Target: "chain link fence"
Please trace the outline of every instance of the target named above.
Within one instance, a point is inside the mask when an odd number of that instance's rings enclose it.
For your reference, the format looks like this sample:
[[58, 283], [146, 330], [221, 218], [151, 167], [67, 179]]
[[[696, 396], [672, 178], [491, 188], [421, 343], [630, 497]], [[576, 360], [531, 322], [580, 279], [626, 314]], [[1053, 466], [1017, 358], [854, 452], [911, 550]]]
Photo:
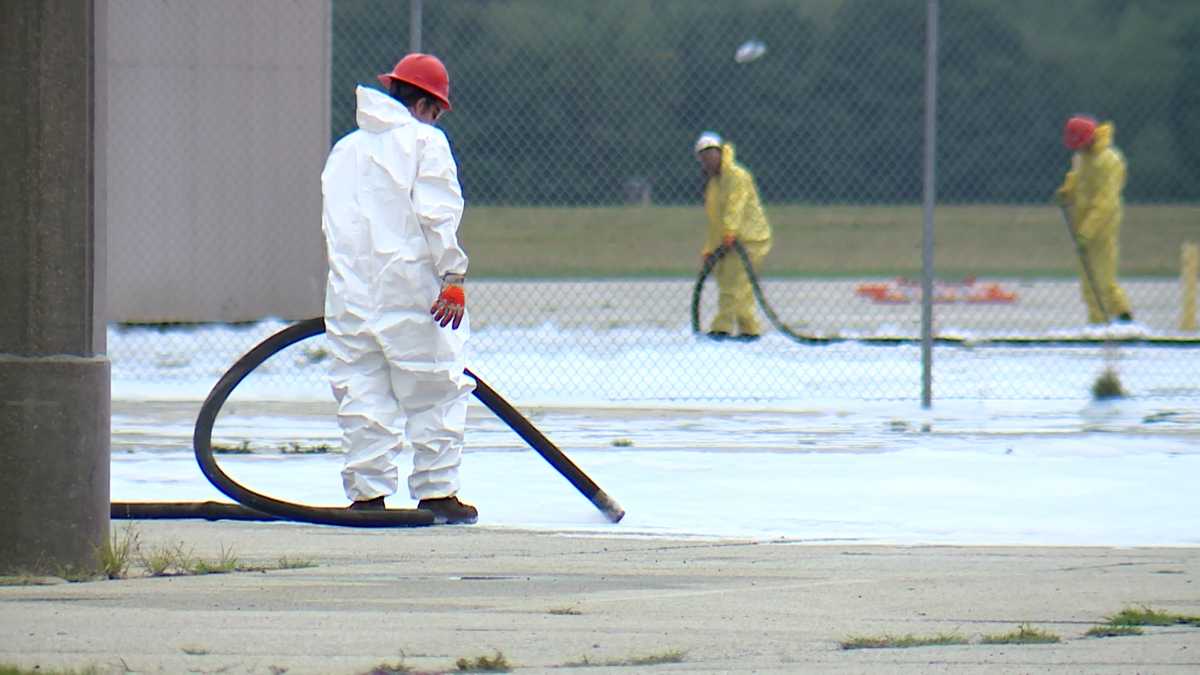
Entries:
[[[334, 0], [330, 6], [330, 140], [353, 130], [355, 83], [369, 84], [409, 49], [417, 17], [422, 50], [441, 56], [451, 72], [454, 110], [439, 122], [454, 146], [468, 207], [460, 233], [470, 256], [471, 368], [518, 401], [577, 397], [601, 401], [917, 399], [921, 392], [922, 157], [927, 3], [910, 0], [750, 0], [712, 4], [678, 0], [451, 0], [413, 4], [391, 0]], [[1180, 263], [1186, 242], [1200, 240], [1200, 136], [1195, 111], [1200, 84], [1200, 7], [1166, 2], [960, 0], [941, 3], [939, 32], [933, 398], [1027, 399], [1084, 397], [1099, 371], [1115, 367], [1129, 392], [1142, 397], [1196, 397], [1200, 357], [1187, 283], [1196, 270]], [[800, 342], [773, 331], [757, 343], [712, 342], [691, 333], [693, 298], [704, 328], [716, 309], [712, 281], [695, 294], [705, 227], [701, 175], [691, 145], [703, 129], [721, 133], [756, 179], [775, 236], [772, 251], [757, 271], [763, 295]], [[1071, 162], [1061, 143], [1062, 122], [1077, 111], [1113, 121], [1129, 167], [1119, 275], [1136, 319], [1132, 326], [1087, 326], [1072, 238], [1050, 198]], [[161, 368], [200, 339], [232, 355], [248, 348], [267, 331], [152, 330], [125, 327], [115, 335], [114, 372], [133, 379], [219, 375], [220, 366]], [[271, 372], [283, 388], [322, 380], [319, 346], [309, 346]], [[767, 47], [760, 58], [738, 63], [734, 52], [750, 39]], [[304, 183], [316, 191], [317, 161]], [[316, 210], [307, 225], [320, 232]]]

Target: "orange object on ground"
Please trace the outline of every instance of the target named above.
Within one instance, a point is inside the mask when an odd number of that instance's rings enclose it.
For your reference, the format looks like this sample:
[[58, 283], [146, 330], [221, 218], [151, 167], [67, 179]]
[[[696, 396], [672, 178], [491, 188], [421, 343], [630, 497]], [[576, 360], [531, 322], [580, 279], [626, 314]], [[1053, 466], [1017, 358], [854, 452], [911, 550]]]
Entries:
[[[979, 283], [972, 275], [957, 283], [936, 281], [934, 285], [934, 302], [942, 304], [959, 302], [978, 303], [1011, 303], [1017, 300], [1017, 292], [1006, 289], [999, 283]], [[855, 294], [880, 304], [902, 304], [920, 301], [922, 294], [921, 283], [902, 277], [890, 282], [871, 282], [858, 284]]]

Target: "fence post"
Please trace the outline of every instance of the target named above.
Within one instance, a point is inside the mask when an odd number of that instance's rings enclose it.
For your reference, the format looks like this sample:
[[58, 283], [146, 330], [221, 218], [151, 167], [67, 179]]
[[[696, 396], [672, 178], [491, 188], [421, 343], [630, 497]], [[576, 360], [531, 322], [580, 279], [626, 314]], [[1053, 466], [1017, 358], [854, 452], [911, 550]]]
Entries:
[[409, 52], [421, 52], [422, 46], [423, 0], [409, 0], [410, 20], [410, 41]]
[[1180, 330], [1185, 331], [1197, 331], [1196, 307], [1197, 303], [1197, 284], [1198, 268], [1200, 268], [1200, 244], [1193, 242], [1185, 242], [1181, 249], [1181, 271], [1182, 303], [1180, 317]]
[[928, 0], [927, 9], [924, 140], [923, 216], [921, 337], [922, 345], [922, 407], [929, 408], [932, 402], [932, 344], [934, 221], [936, 165], [936, 107], [938, 28], [938, 0]]

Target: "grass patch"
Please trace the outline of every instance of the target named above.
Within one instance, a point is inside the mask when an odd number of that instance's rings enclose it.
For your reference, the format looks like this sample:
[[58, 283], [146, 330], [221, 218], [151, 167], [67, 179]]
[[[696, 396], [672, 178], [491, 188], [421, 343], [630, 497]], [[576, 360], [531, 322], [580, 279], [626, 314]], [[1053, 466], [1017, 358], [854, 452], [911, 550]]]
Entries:
[[317, 563], [310, 559], [283, 555], [274, 564], [254, 565], [243, 563], [231, 549], [222, 545], [218, 556], [214, 559], [195, 557], [193, 549], [180, 542], [149, 547], [143, 544], [139, 532], [132, 524], [118, 531], [114, 529], [108, 542], [97, 550], [98, 572], [77, 573], [72, 570], [59, 570], [55, 578], [30, 575], [0, 576], [0, 586], [33, 585], [45, 585], [56, 582], [93, 580], [99, 575], [109, 579], [127, 578], [134, 567], [151, 577], [220, 574], [239, 572], [263, 572], [316, 567]]
[[317, 567], [317, 563], [310, 559], [290, 557], [285, 555], [278, 559], [276, 568], [280, 570], [299, 569]]
[[242, 563], [235, 558], [225, 566], [232, 568], [210, 573], [237, 572], [257, 572], [264, 573], [277, 570], [298, 569], [316, 567], [317, 563], [308, 559], [281, 556], [274, 564], [263, 565]]
[[190, 549], [186, 549], [182, 541], [172, 545], [161, 545], [145, 550], [139, 549], [138, 555], [140, 564], [150, 576], [158, 577], [184, 574], [190, 572], [195, 563]]
[[631, 657], [622, 661], [617, 665], [632, 666], [638, 666], [655, 665], [673, 663], [679, 663], [684, 661], [685, 652], [678, 650], [670, 650], [662, 653]]
[[230, 573], [237, 571], [264, 571], [267, 569], [242, 565], [232, 549], [226, 549], [223, 545], [218, 558], [210, 560], [196, 557], [191, 548], [186, 548], [183, 542], [172, 545], [162, 545], [140, 553], [140, 562], [149, 576], [205, 575]]
[[611, 444], [614, 447], [632, 447], [634, 444], [632, 440], [627, 438], [620, 438], [612, 440]]
[[100, 574], [109, 579], [118, 579], [126, 576], [134, 554], [139, 548], [140, 533], [130, 524], [119, 531], [112, 531], [109, 539], [99, 550], [97, 556]]
[[64, 670], [56, 669], [47, 669], [39, 666], [32, 669], [23, 668], [18, 666], [7, 664], [0, 664], [0, 675], [102, 675], [107, 672], [112, 672], [107, 670], [102, 670], [95, 666], [90, 666], [86, 667], [81, 670], [71, 669]]
[[44, 586], [61, 584], [65, 581], [58, 577], [53, 577], [29, 575], [11, 575], [9, 576], [0, 576], [0, 586]]
[[1200, 627], [1200, 616], [1190, 616], [1159, 611], [1146, 606], [1136, 607], [1127, 607], [1112, 617], [1108, 617], [1108, 626], [1156, 626], [1189, 625]]
[[967, 638], [955, 633], [942, 633], [931, 636], [918, 636], [910, 634], [902, 636], [885, 635], [881, 636], [853, 636], [839, 643], [842, 650], [865, 649], [907, 648], [931, 646], [963, 645], [968, 644]]
[[457, 672], [511, 672], [512, 666], [501, 652], [496, 651], [494, 656], [478, 656], [473, 659], [465, 658], [460, 658], [456, 661], [455, 665]]
[[547, 612], [552, 615], [566, 616], [575, 616], [582, 615], [582, 613], [579, 609], [572, 607], [563, 607], [559, 608], [552, 608]]
[[1099, 638], [1135, 635], [1139, 635], [1143, 634], [1143, 630], [1139, 627], [1135, 626], [1128, 626], [1100, 625], [1089, 628], [1085, 633], [1085, 637], [1095, 637]]
[[[695, 204], [678, 206], [550, 207], [471, 207], [464, 213], [461, 234], [465, 248], [471, 252], [473, 277], [553, 277], [694, 276], [707, 222], [698, 197]], [[764, 206], [774, 232], [774, 247], [763, 264], [763, 276], [913, 276], [920, 271], [923, 216], [920, 204], [879, 206], [770, 204]], [[946, 277], [977, 276], [1047, 276], [1069, 278], [1076, 276], [1074, 248], [1057, 208], [1050, 204], [984, 205], [938, 205], [936, 214], [938, 274]], [[1181, 244], [1195, 237], [1195, 223], [1200, 221], [1200, 204], [1124, 205], [1126, 234], [1121, 243], [1120, 276], [1177, 276]]]
[[614, 667], [647, 666], [674, 663], [680, 663], [684, 661], [686, 653], [680, 650], [674, 650], [665, 652], [643, 656], [635, 656], [622, 659], [592, 660], [583, 655], [580, 660], [565, 663], [562, 667]]
[[1185, 615], [1157, 610], [1144, 605], [1137, 607], [1126, 607], [1116, 614], [1107, 618], [1107, 624], [1092, 627], [1085, 633], [1085, 637], [1112, 637], [1143, 634], [1143, 626], [1166, 626], [1187, 625], [1200, 627], [1200, 616]]
[[101, 578], [94, 570], [76, 568], [69, 566], [60, 569], [57, 576], [69, 582], [87, 582], [94, 581]]
[[311, 364], [317, 364], [329, 357], [329, 352], [323, 348], [319, 347], [305, 347], [302, 352], [305, 359]]
[[232, 548], [227, 549], [222, 545], [219, 557], [213, 561], [208, 561], [201, 559], [189, 561], [192, 563], [186, 569], [193, 574], [197, 575], [212, 574], [219, 574], [228, 573], [242, 569], [237, 558], [234, 554]]
[[250, 441], [242, 441], [240, 445], [234, 446], [219, 444], [212, 444], [211, 449], [214, 454], [252, 454], [254, 450], [250, 450]]
[[1045, 644], [1058, 643], [1062, 640], [1058, 635], [1023, 624], [1011, 632], [983, 636], [981, 640], [982, 644]]
[[307, 446], [301, 444], [297, 442], [290, 442], [285, 446], [281, 446], [279, 451], [283, 454], [306, 455], [327, 454], [332, 452], [332, 448], [326, 444], [322, 444]]

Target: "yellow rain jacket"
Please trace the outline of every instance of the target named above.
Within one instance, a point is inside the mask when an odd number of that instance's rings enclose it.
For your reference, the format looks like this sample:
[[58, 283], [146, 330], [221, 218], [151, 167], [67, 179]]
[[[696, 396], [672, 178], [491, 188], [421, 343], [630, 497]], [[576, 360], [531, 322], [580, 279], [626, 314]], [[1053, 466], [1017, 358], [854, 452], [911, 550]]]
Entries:
[[[703, 253], [709, 255], [720, 246], [726, 233], [735, 236], [746, 250], [755, 269], [771, 248], [771, 233], [752, 174], [736, 161], [733, 145], [723, 144], [720, 174], [708, 180], [705, 190], [705, 209], [709, 220]], [[741, 260], [734, 252], [721, 257], [714, 270], [719, 289], [717, 314], [710, 327], [711, 332], [734, 335], [735, 325], [740, 335], [756, 336], [761, 334], [761, 328], [756, 314], [752, 287]]]
[[709, 180], [705, 190], [705, 207], [709, 221], [704, 253], [710, 253], [720, 246], [725, 234], [732, 234], [744, 244], [756, 242], [770, 242], [771, 230], [762, 207], [753, 176], [749, 171], [735, 161], [735, 151], [733, 146], [727, 143], [722, 146], [721, 170], [719, 175]]
[[[1082, 254], [1079, 266], [1083, 298], [1088, 308], [1089, 323], [1105, 323], [1112, 317], [1129, 313], [1129, 304], [1124, 292], [1117, 283], [1120, 226], [1123, 214], [1121, 194], [1126, 181], [1126, 166], [1123, 154], [1112, 144], [1115, 128], [1110, 121], [1097, 126], [1091, 146], [1073, 154], [1071, 168], [1055, 195], [1059, 202], [1066, 205]], [[1084, 268], [1085, 261], [1091, 272], [1090, 281]]]

